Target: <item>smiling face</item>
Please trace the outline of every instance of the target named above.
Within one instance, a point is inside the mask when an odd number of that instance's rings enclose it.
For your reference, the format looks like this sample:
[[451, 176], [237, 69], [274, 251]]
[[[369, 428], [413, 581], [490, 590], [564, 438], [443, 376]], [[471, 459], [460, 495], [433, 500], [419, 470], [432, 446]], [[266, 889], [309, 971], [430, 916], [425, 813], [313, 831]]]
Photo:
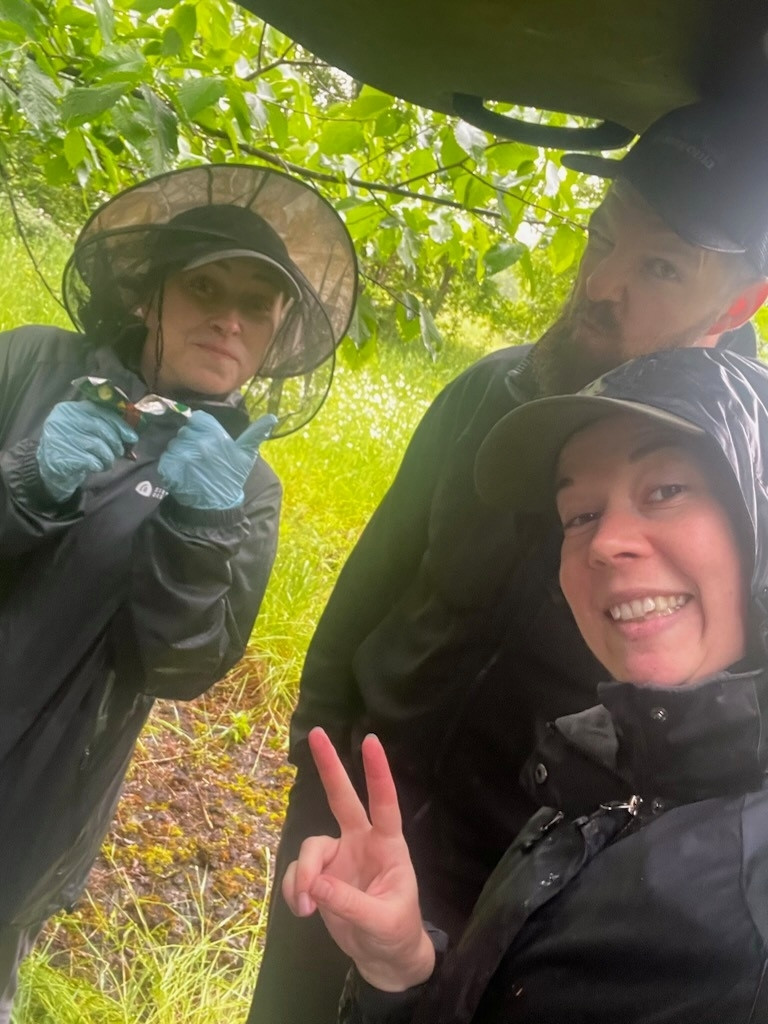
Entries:
[[[286, 310], [287, 300], [276, 274], [258, 260], [239, 257], [214, 262], [170, 275], [163, 284], [161, 312], [156, 295], [145, 317], [148, 331], [141, 358], [141, 369], [146, 382], [168, 396], [189, 391], [212, 396], [228, 394], [252, 378], [261, 366]], [[156, 357], [160, 316], [162, 320], [162, 360], [156, 380]]]
[[562, 449], [557, 469], [557, 508], [564, 531], [559, 582], [587, 645], [616, 680], [665, 686], [694, 682], [730, 666], [744, 656], [746, 649], [746, 586], [741, 554], [732, 523], [721, 501], [712, 471], [679, 432], [674, 432], [636, 413], [613, 415], [575, 434]]
[[572, 294], [559, 320], [534, 349], [542, 390], [550, 394], [577, 391], [591, 380], [630, 359], [648, 353], [684, 347], [715, 345], [720, 334], [734, 324], [722, 320], [754, 283], [746, 262], [739, 256], [708, 251], [688, 243], [675, 233], [627, 183], [617, 182], [590, 219], [587, 244]]

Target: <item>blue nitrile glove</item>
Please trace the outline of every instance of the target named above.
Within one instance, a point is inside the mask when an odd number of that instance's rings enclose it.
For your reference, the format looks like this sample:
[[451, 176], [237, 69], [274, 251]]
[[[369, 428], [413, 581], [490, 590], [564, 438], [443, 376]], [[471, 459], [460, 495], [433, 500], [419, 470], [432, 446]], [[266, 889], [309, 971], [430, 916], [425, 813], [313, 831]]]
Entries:
[[214, 510], [228, 509], [241, 505], [244, 500], [243, 487], [258, 457], [260, 444], [269, 437], [278, 418], [266, 413], [247, 428], [235, 441], [214, 417], [199, 410], [194, 412], [170, 443], [158, 462], [158, 472], [165, 487], [180, 504], [197, 509]]
[[115, 460], [124, 453], [125, 446], [138, 442], [138, 434], [114, 411], [86, 400], [61, 402], [54, 407], [44, 422], [37, 450], [37, 458], [40, 476], [46, 490], [56, 502], [62, 502], [69, 498], [89, 474], [109, 469]]

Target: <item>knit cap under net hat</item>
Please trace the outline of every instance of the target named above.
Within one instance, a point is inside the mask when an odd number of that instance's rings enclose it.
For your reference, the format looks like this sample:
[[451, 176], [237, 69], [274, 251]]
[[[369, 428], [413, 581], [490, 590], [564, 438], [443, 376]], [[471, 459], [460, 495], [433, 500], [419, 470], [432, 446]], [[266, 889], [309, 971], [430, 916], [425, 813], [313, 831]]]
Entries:
[[157, 292], [168, 275], [217, 254], [219, 258], [247, 255], [262, 260], [292, 300], [257, 376], [247, 388], [247, 400], [252, 416], [272, 411], [280, 420], [272, 436], [285, 434], [303, 425], [317, 412], [328, 391], [333, 373], [335, 349], [347, 330], [354, 308], [357, 284], [357, 260], [346, 226], [331, 206], [311, 188], [292, 177], [270, 169], [242, 164], [224, 164], [186, 168], [156, 177], [116, 195], [93, 214], [81, 231], [63, 275], [64, 304], [76, 326], [101, 344], [114, 342], [128, 327], [141, 323], [137, 313]]

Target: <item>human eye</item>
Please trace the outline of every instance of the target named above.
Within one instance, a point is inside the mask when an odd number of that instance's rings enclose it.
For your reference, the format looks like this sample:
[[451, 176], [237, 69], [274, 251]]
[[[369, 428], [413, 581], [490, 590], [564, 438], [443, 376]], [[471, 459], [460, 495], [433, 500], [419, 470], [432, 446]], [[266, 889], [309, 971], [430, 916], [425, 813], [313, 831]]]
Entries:
[[189, 275], [185, 282], [187, 290], [193, 295], [202, 298], [210, 298], [214, 296], [216, 290], [213, 280], [207, 275], [203, 274]]
[[679, 483], [671, 483], [655, 487], [649, 494], [648, 498], [651, 503], [663, 503], [674, 499], [687, 492], [689, 488], [685, 484]]
[[271, 311], [273, 305], [273, 301], [272, 297], [259, 294], [255, 294], [248, 297], [244, 304], [246, 311], [252, 314], [256, 314], [267, 313]]
[[648, 270], [651, 275], [659, 280], [666, 281], [676, 281], [681, 279], [681, 275], [674, 263], [664, 258], [651, 258], [647, 264]]
[[561, 518], [561, 523], [563, 531], [568, 533], [572, 533], [597, 521], [599, 517], [598, 513], [594, 512], [582, 512], [575, 515], [569, 515]]

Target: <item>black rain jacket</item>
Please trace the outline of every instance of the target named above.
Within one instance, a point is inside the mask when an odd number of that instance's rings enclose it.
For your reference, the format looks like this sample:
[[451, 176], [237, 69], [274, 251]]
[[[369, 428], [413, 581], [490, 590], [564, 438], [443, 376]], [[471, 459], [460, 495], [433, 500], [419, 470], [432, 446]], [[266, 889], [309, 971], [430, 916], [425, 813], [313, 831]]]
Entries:
[[546, 805], [525, 826], [488, 880], [460, 942], [444, 956], [429, 983], [394, 996], [373, 990], [352, 973], [340, 1018], [343, 1024], [682, 1024], [766, 1024], [768, 1020], [768, 789], [765, 785], [768, 680], [764, 671], [718, 677], [676, 690], [613, 682], [599, 686], [600, 706], [550, 723], [523, 774], [524, 785]]
[[[136, 462], [120, 457], [109, 471], [95, 474], [64, 505], [50, 502], [38, 476], [36, 449], [43, 422], [55, 404], [78, 397], [70, 381], [84, 374], [108, 377], [135, 400], [147, 393], [146, 385], [109, 348], [91, 349], [80, 335], [52, 327], [25, 327], [0, 335], [0, 924], [18, 926], [41, 921], [78, 895], [109, 824], [134, 744], [155, 697], [193, 699], [222, 677], [242, 656], [262, 599], [275, 554], [281, 490], [273, 471], [259, 458], [246, 484], [243, 508], [204, 512], [181, 506], [163, 490], [156, 463], [179, 425], [166, 417], [144, 429], [135, 448]], [[199, 403], [236, 437], [249, 423], [238, 394], [226, 400]]]
[[[538, 396], [530, 364], [530, 345], [496, 351], [461, 374], [434, 400], [415, 433], [395, 479], [345, 564], [310, 644], [302, 674], [299, 701], [291, 723], [291, 758], [300, 769], [288, 811], [281, 860], [284, 869], [307, 834], [333, 834], [335, 823], [328, 810], [323, 821], [318, 809], [327, 807], [305, 740], [311, 727], [322, 724], [340, 751], [357, 751], [366, 732], [375, 732], [386, 746], [401, 801], [406, 836], [417, 871], [425, 917], [453, 935], [462, 929], [487, 876], [537, 806], [517, 783], [522, 764], [536, 741], [536, 723], [590, 707], [605, 672], [584, 644], [559, 588], [560, 524], [488, 507], [474, 491], [474, 463], [478, 448], [493, 425], [508, 411]], [[750, 324], [722, 338], [723, 348], [754, 356], [756, 339]], [[364, 792], [359, 764], [349, 765]]]

